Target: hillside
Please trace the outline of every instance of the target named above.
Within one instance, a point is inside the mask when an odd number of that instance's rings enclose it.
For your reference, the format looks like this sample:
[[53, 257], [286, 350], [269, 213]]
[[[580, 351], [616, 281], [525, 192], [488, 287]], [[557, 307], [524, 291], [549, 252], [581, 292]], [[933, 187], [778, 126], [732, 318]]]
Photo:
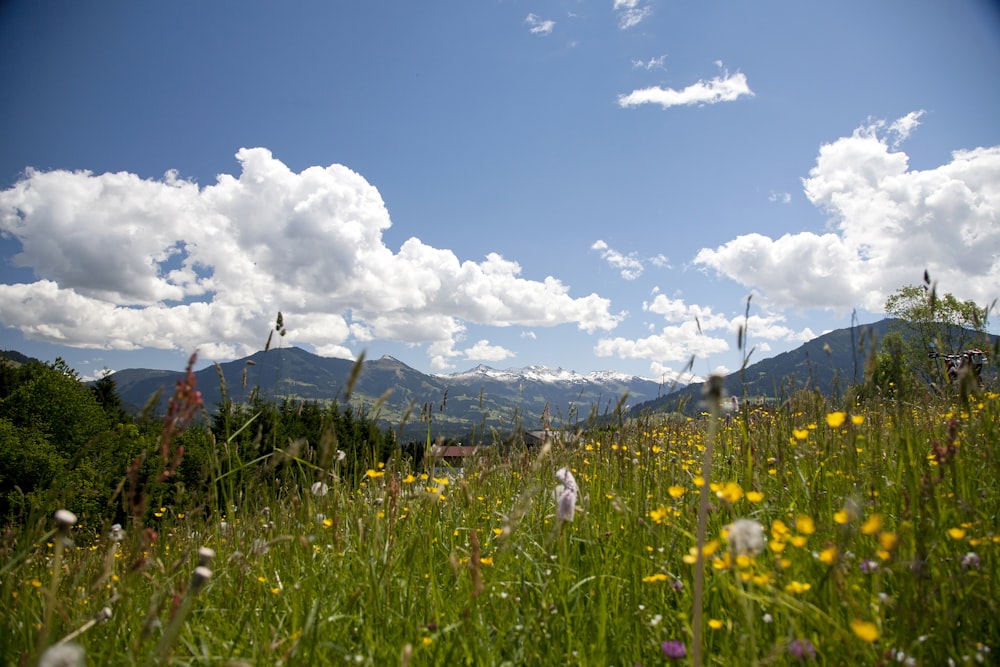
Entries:
[[[880, 342], [893, 327], [894, 321], [889, 318], [874, 323], [841, 329], [826, 333], [794, 349], [749, 365], [742, 373], [738, 371], [726, 376], [725, 389], [728, 394], [750, 400], [787, 396], [792, 392], [803, 389], [814, 389], [825, 395], [831, 395], [863, 381], [867, 361], [879, 348]], [[694, 410], [701, 398], [702, 383], [695, 383], [668, 395], [634, 406], [630, 413], [673, 411], [681, 408], [688, 412]], [[989, 365], [983, 376], [994, 376], [997, 368]], [[990, 336], [991, 345], [997, 345], [997, 336]]]

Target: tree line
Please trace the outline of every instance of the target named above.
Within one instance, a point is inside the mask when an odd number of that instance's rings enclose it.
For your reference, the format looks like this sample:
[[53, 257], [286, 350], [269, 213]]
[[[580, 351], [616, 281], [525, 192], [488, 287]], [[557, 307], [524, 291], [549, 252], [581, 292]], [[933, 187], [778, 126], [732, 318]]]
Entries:
[[[34, 516], [48, 516], [62, 506], [94, 525], [136, 519], [148, 523], [162, 507], [169, 505], [176, 511], [213, 511], [223, 509], [260, 484], [274, 485], [290, 494], [315, 481], [357, 484], [368, 470], [389, 459], [398, 449], [393, 432], [380, 429], [371, 417], [347, 406], [290, 400], [265, 400], [256, 395], [243, 405], [226, 398], [210, 412], [202, 404], [194, 386], [186, 399], [189, 419], [183, 423], [153, 410], [159, 399], [153, 396], [141, 414], [133, 415], [124, 409], [110, 372], [93, 383], [85, 383], [65, 361], [12, 363], [0, 353], [0, 524], [28, 522]], [[181, 394], [179, 384], [171, 401]]]

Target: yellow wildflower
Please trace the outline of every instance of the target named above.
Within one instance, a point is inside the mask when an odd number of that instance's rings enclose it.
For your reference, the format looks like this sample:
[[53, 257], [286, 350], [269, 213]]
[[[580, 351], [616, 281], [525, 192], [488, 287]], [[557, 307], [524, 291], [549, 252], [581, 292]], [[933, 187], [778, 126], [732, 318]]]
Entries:
[[777, 518], [771, 525], [771, 533], [773, 538], [777, 540], [782, 540], [790, 534], [790, 530], [784, 522]]
[[648, 515], [654, 522], [658, 524], [662, 524], [669, 514], [667, 508], [662, 505], [657, 508], [650, 511]]
[[846, 419], [846, 412], [841, 411], [838, 411], [827, 414], [826, 418], [828, 425], [832, 428], [838, 428], [843, 425]]
[[811, 589], [811, 584], [799, 582], [794, 580], [785, 586], [785, 591], [792, 594], [798, 594], [803, 593]]
[[722, 488], [716, 491], [716, 495], [720, 498], [730, 503], [735, 503], [742, 499], [744, 493], [740, 485], [734, 482], [727, 482]]
[[834, 563], [838, 554], [838, 550], [836, 546], [830, 546], [823, 549], [818, 555], [818, 559], [823, 563], [829, 565]]
[[898, 538], [896, 534], [891, 532], [884, 532], [879, 535], [879, 542], [884, 550], [891, 550], [896, 545]]
[[883, 521], [880, 514], [874, 514], [864, 521], [860, 529], [863, 534], [870, 535], [877, 533], [883, 526]]
[[879, 632], [875, 624], [870, 622], [856, 619], [850, 621], [850, 626], [852, 630], [858, 637], [864, 641], [871, 643], [877, 640], [879, 636]]

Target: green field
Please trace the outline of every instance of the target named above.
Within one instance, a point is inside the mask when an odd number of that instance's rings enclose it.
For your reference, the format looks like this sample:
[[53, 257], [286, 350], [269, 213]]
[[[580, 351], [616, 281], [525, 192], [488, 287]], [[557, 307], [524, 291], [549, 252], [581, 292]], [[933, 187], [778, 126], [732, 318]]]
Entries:
[[[323, 495], [314, 494], [315, 452], [307, 447], [276, 469], [273, 484], [256, 475], [226, 489], [225, 508], [156, 505], [113, 537], [110, 523], [58, 526], [48, 513], [5, 530], [0, 555], [0, 658], [3, 664], [35, 664], [42, 651], [61, 641], [84, 648], [89, 665], [649, 665], [670, 664], [757, 665], [996, 664], [1000, 634], [998, 563], [1000, 545], [1000, 396], [988, 393], [962, 405], [957, 398], [844, 406], [804, 393], [778, 410], [755, 409], [717, 419], [708, 414], [687, 420], [648, 418], [585, 431], [573, 445], [554, 444], [501, 456], [498, 446], [459, 476], [412, 467], [397, 452], [362, 475], [359, 485], [330, 478]], [[569, 468], [579, 488], [573, 521], [559, 521], [554, 495], [557, 468]], [[758, 523], [767, 542], [756, 544], [753, 525], [742, 521], [735, 537], [726, 528], [741, 518]], [[699, 508], [703, 497], [706, 514], [699, 548]], [[712, 453], [707, 484], [703, 478], [706, 451]]]

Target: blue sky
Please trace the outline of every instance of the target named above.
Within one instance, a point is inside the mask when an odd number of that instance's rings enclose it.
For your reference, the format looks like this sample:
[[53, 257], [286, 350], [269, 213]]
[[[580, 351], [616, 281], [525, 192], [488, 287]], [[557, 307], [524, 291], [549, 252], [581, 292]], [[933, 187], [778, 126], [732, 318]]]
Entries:
[[142, 2], [64, 3], [44, 0], [0, 4], [0, 230], [0, 346], [49, 360], [61, 355], [85, 377], [128, 367], [180, 368], [196, 348], [204, 364], [261, 350], [279, 310], [288, 330], [283, 342], [331, 356], [391, 355], [424, 372], [457, 372], [481, 363], [500, 368], [543, 365], [582, 371], [615, 370], [657, 379], [675, 377], [693, 356], [695, 375], [740, 367], [737, 335], [751, 294], [748, 340], [756, 360], [794, 347], [825, 331], [879, 319], [886, 295], [931, 273], [940, 290], [987, 305], [1000, 294], [1000, 10], [987, 1], [669, 2], [664, 0], [381, 2]]

